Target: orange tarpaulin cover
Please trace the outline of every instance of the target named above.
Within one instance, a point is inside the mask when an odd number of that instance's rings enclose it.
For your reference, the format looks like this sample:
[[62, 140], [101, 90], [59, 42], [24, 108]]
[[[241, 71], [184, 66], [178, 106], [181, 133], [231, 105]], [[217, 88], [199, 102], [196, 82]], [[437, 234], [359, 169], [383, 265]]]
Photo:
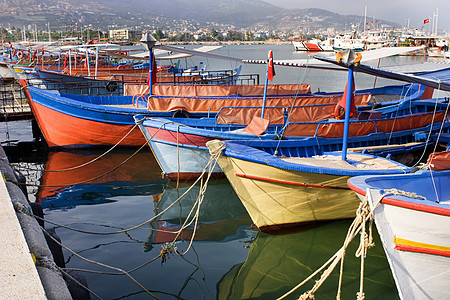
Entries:
[[245, 127], [243, 131], [250, 134], [259, 135], [263, 134], [266, 130], [269, 124], [269, 120], [264, 118], [262, 118], [255, 116], [247, 127]]
[[[230, 124], [245, 125], [249, 124], [255, 116], [261, 116], [262, 108], [260, 107], [226, 107], [221, 110], [217, 117], [216, 124]], [[270, 124], [274, 125], [278, 124], [280, 125], [284, 124], [284, 119], [283, 114], [284, 110], [280, 107], [265, 107], [265, 119], [269, 120]]]
[[[172, 111], [174, 106], [181, 108], [189, 112], [217, 112], [223, 107], [262, 107], [263, 97], [232, 97], [204, 98], [191, 98], [187, 97], [173, 98], [163, 98], [153, 97], [148, 103], [148, 110], [153, 111]], [[268, 97], [266, 100], [266, 107], [286, 107], [306, 105], [311, 105], [335, 103], [340, 99], [340, 95], [334, 96], [308, 96], [290, 97], [286, 96], [274, 97]], [[371, 96], [366, 94], [354, 97], [361, 103], [367, 104]], [[320, 114], [328, 114], [328, 110]]]
[[[433, 113], [404, 117], [394, 119], [357, 121], [351, 121], [349, 125], [349, 136], [360, 136], [378, 132], [383, 132], [387, 133], [423, 127], [429, 124], [433, 121]], [[313, 136], [329, 138], [338, 138], [343, 136], [344, 128], [344, 122], [335, 122], [331, 123], [326, 123], [322, 124], [318, 123], [293, 123], [289, 124], [284, 132], [284, 136]], [[442, 121], [444, 117], [444, 112], [438, 112], [434, 118], [434, 123]]]
[[[316, 105], [292, 107], [287, 106], [286, 110], [281, 107], [266, 107], [265, 117], [270, 120], [270, 124], [284, 124], [284, 109], [286, 112], [290, 122], [315, 122], [332, 118], [335, 104], [328, 104], [326, 105]], [[244, 125], [249, 124], [250, 120], [256, 115], [261, 114], [261, 107], [256, 107], [252, 108], [248, 107], [225, 107], [218, 113], [216, 124], [235, 124]]]
[[437, 171], [450, 170], [450, 151], [442, 151], [444, 152], [431, 153], [429, 157], [427, 162], [430, 166], [430, 169]]
[[[252, 95], [264, 95], [264, 85], [171, 85], [155, 84], [152, 91], [154, 95], [165, 96], [183, 96], [187, 97], [194, 96], [209, 96]], [[274, 85], [269, 85], [267, 91], [267, 95], [290, 95], [311, 94], [310, 84], [276, 84]], [[128, 96], [139, 95], [145, 95], [149, 93], [149, 89], [147, 85], [131, 84], [124, 84], [124, 95]]]

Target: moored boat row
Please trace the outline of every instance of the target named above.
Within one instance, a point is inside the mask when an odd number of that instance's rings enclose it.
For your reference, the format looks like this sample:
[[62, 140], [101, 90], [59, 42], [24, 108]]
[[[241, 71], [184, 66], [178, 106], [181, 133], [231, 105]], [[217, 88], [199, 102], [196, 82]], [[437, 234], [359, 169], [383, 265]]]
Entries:
[[[167, 96], [145, 95], [125, 96], [121, 94], [97, 95], [70, 94], [50, 88], [42, 89], [25, 84], [33, 110], [49, 146], [74, 148], [81, 147], [125, 145], [137, 147], [149, 143], [163, 171], [169, 178], [179, 180], [185, 172], [190, 177], [198, 177], [210, 159], [207, 147], [215, 154], [221, 153], [215, 173], [225, 174], [256, 226], [262, 231], [273, 231], [286, 226], [352, 217], [359, 203], [353, 192], [347, 186], [347, 179], [362, 175], [407, 174], [415, 172], [417, 160], [405, 161], [404, 153], [424, 154], [443, 144], [443, 140], [435, 137], [449, 131], [447, 111], [448, 99], [432, 98], [433, 91], [418, 82], [400, 86], [396, 100], [382, 104], [374, 102], [373, 98], [380, 99], [374, 89], [361, 94], [352, 92], [351, 83], [344, 94], [313, 94], [306, 88], [303, 96], [298, 93], [299, 85], [288, 87], [288, 95], [261, 95], [261, 85], [257, 94], [243, 96], [234, 92], [230, 95], [198, 96]], [[352, 98], [359, 100], [354, 109], [344, 109], [351, 107]], [[150, 84], [149, 93], [156, 87]], [[438, 74], [433, 74], [433, 78], [440, 78]], [[171, 165], [166, 168], [164, 161]], [[371, 107], [376, 104], [382, 108]], [[445, 79], [441, 85], [445, 88]]]

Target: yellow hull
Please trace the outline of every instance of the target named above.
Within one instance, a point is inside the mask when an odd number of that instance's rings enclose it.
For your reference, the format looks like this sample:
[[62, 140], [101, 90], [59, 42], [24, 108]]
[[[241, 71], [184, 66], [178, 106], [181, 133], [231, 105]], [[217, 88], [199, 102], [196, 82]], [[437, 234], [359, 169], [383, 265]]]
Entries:
[[347, 186], [348, 176], [338, 176], [286, 170], [220, 155], [218, 162], [246, 209], [255, 225], [262, 231], [268, 231], [282, 227], [291, 226], [301, 223], [348, 218], [354, 217], [360, 201]]

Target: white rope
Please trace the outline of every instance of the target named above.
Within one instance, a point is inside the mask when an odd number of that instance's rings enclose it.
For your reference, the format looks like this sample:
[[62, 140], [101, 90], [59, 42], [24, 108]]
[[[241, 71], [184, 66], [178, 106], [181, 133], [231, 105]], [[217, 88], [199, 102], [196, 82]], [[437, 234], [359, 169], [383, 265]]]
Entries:
[[[329, 276], [339, 262], [341, 262], [340, 277], [336, 299], [340, 300], [341, 292], [344, 257], [348, 246], [355, 236], [360, 234], [360, 244], [355, 254], [357, 257], [361, 257], [360, 288], [357, 294], [357, 299], [361, 300], [365, 299], [365, 295], [363, 291], [364, 262], [367, 251], [368, 248], [374, 246], [372, 234], [373, 216], [373, 212], [382, 199], [388, 195], [402, 195], [418, 199], [427, 199], [414, 193], [394, 189], [384, 190], [384, 194], [381, 194], [379, 198], [374, 201], [373, 199], [369, 200], [370, 194], [368, 191], [366, 196], [359, 206], [356, 212], [356, 216], [349, 228], [343, 246], [324, 264], [307, 278], [289, 291], [277, 299], [283, 299], [291, 294], [307, 282], [313, 278], [320, 272], [325, 269], [320, 278], [310, 290], [302, 294], [298, 299], [303, 300], [314, 299], [314, 294]], [[369, 223], [369, 233], [366, 233], [366, 223]]]

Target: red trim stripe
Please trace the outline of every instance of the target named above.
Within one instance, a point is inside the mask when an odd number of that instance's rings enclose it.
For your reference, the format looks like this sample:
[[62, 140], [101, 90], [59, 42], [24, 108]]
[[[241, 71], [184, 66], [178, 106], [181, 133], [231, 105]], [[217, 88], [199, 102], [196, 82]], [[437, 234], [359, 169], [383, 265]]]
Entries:
[[382, 199], [381, 203], [400, 207], [414, 210], [419, 211], [436, 214], [446, 216], [450, 216], [450, 209], [432, 206], [424, 204], [420, 204], [401, 200], [386, 197]]
[[440, 250], [427, 248], [412, 246], [400, 244], [395, 244], [395, 249], [402, 251], [405, 251], [423, 253], [437, 255], [450, 257], [450, 251]]
[[301, 186], [319, 188], [334, 189], [349, 190], [351, 189], [347, 187], [331, 186], [320, 185], [304, 183], [288, 181], [272, 179], [251, 175], [236, 173], [235, 175], [239, 177], [269, 182], [275, 183], [279, 183], [283, 184]]
[[[432, 206], [425, 204], [414, 203], [412, 202], [386, 197], [382, 199], [381, 203], [413, 210], [436, 214], [446, 216], [450, 216], [450, 209], [441, 207]], [[358, 187], [348, 182], [349, 187], [358, 194], [363, 195], [361, 196], [366, 196], [366, 191], [361, 189]]]

